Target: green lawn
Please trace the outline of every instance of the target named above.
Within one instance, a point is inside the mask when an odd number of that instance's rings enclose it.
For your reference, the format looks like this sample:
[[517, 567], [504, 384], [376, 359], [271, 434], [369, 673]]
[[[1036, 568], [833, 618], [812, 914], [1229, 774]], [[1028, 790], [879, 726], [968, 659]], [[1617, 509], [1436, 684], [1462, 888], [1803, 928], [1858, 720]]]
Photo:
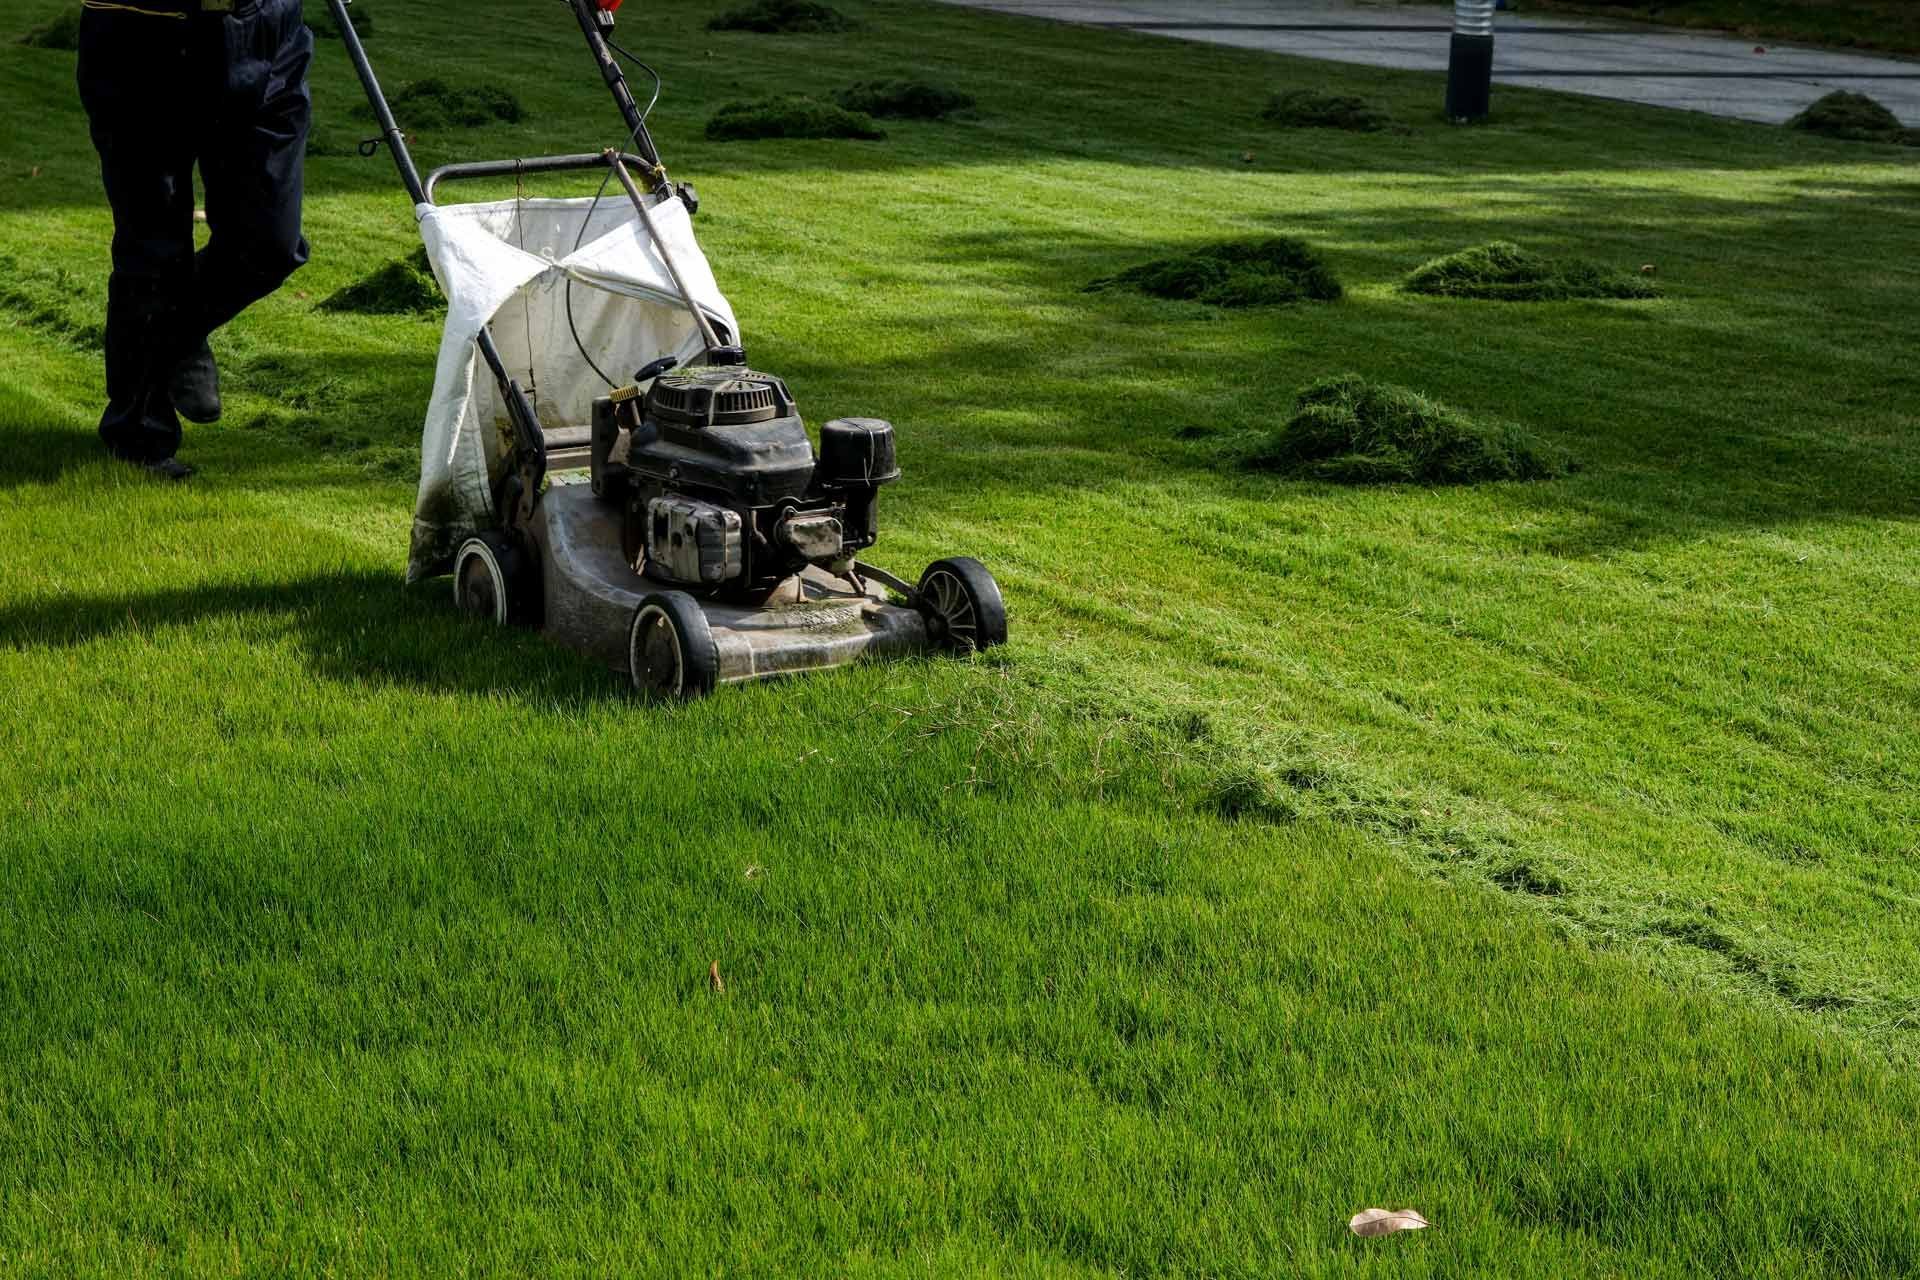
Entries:
[[[810, 419], [874, 412], [897, 422], [906, 480], [888, 492], [878, 562], [910, 574], [938, 554], [979, 554], [1006, 586], [1015, 639], [987, 660], [861, 668], [658, 710], [540, 637], [461, 625], [444, 584], [400, 585], [435, 324], [324, 313], [317, 302], [416, 244], [387, 160], [354, 158], [356, 91], [337, 42], [320, 46], [307, 270], [221, 337], [228, 419], [188, 435], [201, 477], [172, 488], [100, 461], [94, 436], [107, 223], [65, 53], [0, 45], [0, 902], [0, 1270], [10, 1274], [1903, 1275], [1920, 1270], [1920, 678], [1912, 655], [1920, 618], [1920, 172], [1910, 151], [1505, 88], [1487, 128], [1439, 123], [1440, 81], [883, 0], [847, 0], [863, 27], [839, 38], [707, 34], [708, 7], [649, 6], [623, 24], [669, 79], [655, 122], [671, 167], [701, 187], [701, 235], [759, 366], [786, 375]], [[1569, 480], [1440, 490], [1333, 488], [1221, 470], [1209, 435], [1275, 423], [1303, 382], [1349, 369], [1528, 426], [1581, 456]], [[501, 0], [379, 0], [372, 51], [391, 81], [431, 73], [514, 88], [526, 122], [419, 138], [423, 161], [587, 148], [618, 133], [562, 10]], [[1227, 313], [1081, 286], [1174, 248], [1278, 231], [1318, 244], [1349, 287], [1341, 303]], [[975, 94], [973, 119], [889, 125], [887, 142], [705, 143], [701, 126], [727, 100], [840, 86], [909, 67]], [[1493, 238], [1657, 272], [1662, 300], [1518, 306], [1409, 297], [1394, 282], [1427, 257]], [[1255, 119], [1269, 91], [1299, 84], [1379, 97], [1405, 133], [1277, 133]], [[1344, 1222], [1364, 1206], [1418, 1207], [1434, 1231], [1363, 1242]], [[61, 3], [19, 0], [4, 20], [25, 29]]]

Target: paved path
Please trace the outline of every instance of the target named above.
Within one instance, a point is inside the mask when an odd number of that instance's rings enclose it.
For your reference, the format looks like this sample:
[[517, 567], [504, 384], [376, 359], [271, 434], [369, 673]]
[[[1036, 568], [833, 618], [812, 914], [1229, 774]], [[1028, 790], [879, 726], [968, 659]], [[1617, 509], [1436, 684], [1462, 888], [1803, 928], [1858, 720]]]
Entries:
[[[1767, 123], [1779, 123], [1835, 87], [1866, 93], [1887, 105], [1906, 124], [1920, 127], [1920, 62], [1766, 43], [1759, 53], [1753, 40], [1650, 28], [1619, 34], [1583, 34], [1602, 25], [1516, 11], [1496, 14], [1495, 103], [1502, 84], [1518, 84], [1692, 110]], [[1445, 31], [1403, 32], [1367, 30], [1368, 26], [1450, 24], [1451, 5], [1366, 4], [1345, 0], [947, 0], [972, 7], [1075, 22], [1120, 26], [1176, 37], [1322, 59], [1415, 70], [1445, 71], [1449, 39]], [[1601, 77], [1552, 74], [1567, 69], [1649, 71], [1647, 75]], [[1225, 24], [1297, 24], [1319, 29], [1225, 29]], [[1791, 72], [1787, 79], [1739, 78], [1726, 72]], [[1712, 78], [1663, 77], [1662, 72], [1720, 72]], [[1862, 78], [1910, 75], [1911, 79]]]

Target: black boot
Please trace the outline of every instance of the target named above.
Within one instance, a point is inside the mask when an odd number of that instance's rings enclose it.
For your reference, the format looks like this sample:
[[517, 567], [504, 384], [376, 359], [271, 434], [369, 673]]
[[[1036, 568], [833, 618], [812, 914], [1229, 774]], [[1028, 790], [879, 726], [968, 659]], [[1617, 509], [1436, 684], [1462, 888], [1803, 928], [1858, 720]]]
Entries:
[[169, 382], [169, 389], [173, 405], [180, 415], [193, 423], [204, 424], [216, 422], [222, 414], [218, 371], [209, 345], [203, 340], [195, 351], [183, 359], [172, 371]]

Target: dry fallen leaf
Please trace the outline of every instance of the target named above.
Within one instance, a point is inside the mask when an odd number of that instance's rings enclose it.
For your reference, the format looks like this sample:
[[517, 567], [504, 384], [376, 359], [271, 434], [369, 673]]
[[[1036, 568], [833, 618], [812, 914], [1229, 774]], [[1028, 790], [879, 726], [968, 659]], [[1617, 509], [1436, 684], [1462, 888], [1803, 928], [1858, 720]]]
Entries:
[[1647, 263], [1640, 266], [1640, 273], [1644, 275], [1650, 275], [1655, 274], [1656, 270], [1655, 264]]
[[1255, 154], [1251, 151], [1243, 152], [1241, 159], [1243, 163], [1252, 164], [1255, 160]]
[[1420, 1213], [1412, 1209], [1390, 1210], [1379, 1208], [1368, 1208], [1350, 1218], [1349, 1227], [1355, 1235], [1363, 1237], [1374, 1237], [1402, 1231], [1424, 1229], [1430, 1225]]
[[725, 991], [725, 984], [718, 967], [717, 960], [711, 963], [708, 977], [711, 990], [722, 995]]
[[36, 165], [31, 168], [29, 174], [29, 178], [38, 178], [41, 174], [42, 170], [41, 166]]

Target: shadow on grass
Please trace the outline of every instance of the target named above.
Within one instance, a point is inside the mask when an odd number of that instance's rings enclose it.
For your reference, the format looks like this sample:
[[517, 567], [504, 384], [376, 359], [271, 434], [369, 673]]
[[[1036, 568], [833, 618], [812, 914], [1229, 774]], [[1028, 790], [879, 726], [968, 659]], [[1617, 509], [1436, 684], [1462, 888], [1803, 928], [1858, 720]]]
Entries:
[[[185, 425], [180, 457], [202, 468], [208, 479], [230, 479], [287, 490], [336, 485], [362, 479], [410, 480], [418, 476], [421, 415], [433, 386], [432, 356], [303, 349], [259, 354], [230, 363], [222, 372], [228, 412], [223, 422], [210, 426]], [[97, 405], [54, 404], [34, 390], [13, 386], [0, 404], [0, 423], [7, 441], [0, 453], [0, 490], [55, 483], [74, 472], [109, 463], [92, 423]]]
[[280, 581], [208, 583], [161, 591], [58, 596], [0, 604], [0, 647], [24, 651], [71, 648], [118, 636], [242, 617], [281, 620], [318, 675], [345, 683], [411, 687], [431, 692], [508, 697], [548, 706], [583, 707], [629, 696], [625, 678], [525, 631], [495, 629], [457, 614], [444, 578], [408, 588], [396, 575], [366, 572], [310, 576]]

